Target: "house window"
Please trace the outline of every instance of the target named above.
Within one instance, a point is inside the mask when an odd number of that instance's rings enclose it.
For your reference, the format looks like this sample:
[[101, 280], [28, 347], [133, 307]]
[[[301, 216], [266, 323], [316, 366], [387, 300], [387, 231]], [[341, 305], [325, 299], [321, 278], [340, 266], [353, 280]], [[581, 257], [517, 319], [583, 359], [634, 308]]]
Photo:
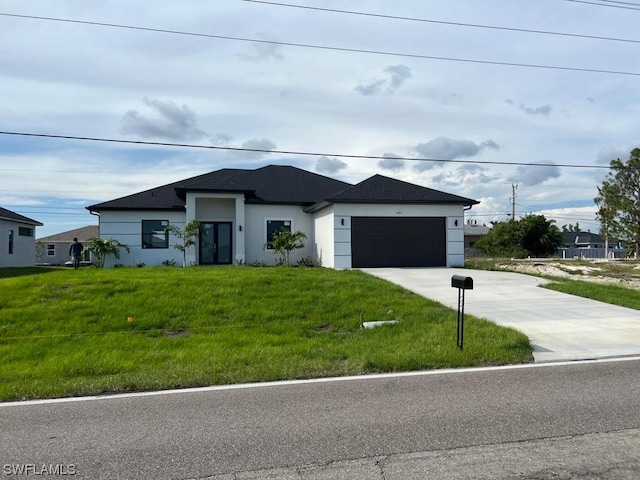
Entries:
[[168, 241], [169, 235], [166, 229], [169, 224], [168, 220], [142, 220], [142, 248], [146, 249], [159, 248], [168, 248]]
[[[292, 220], [267, 220], [266, 227], [266, 243], [270, 242], [274, 239], [274, 235], [284, 229], [291, 232]], [[273, 248], [267, 245], [267, 249], [271, 249]]]
[[48, 244], [47, 247], [47, 256], [55, 256], [55, 244]]
[[8, 252], [9, 254], [13, 254], [14, 247], [13, 243], [14, 239], [14, 232], [13, 230], [9, 230], [9, 235], [8, 242], [9, 240], [8, 247]]
[[33, 237], [34, 234], [33, 229], [34, 228], [23, 227], [19, 227], [19, 236], [22, 236]]

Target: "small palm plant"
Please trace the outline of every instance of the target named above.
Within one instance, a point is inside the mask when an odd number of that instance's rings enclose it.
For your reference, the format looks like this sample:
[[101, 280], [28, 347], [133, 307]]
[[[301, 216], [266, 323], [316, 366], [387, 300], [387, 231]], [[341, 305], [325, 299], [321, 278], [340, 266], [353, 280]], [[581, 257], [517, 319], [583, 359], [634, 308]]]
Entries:
[[97, 237], [91, 237], [88, 239], [89, 243], [88, 250], [94, 254], [98, 263], [98, 267], [103, 268], [107, 256], [112, 255], [118, 260], [120, 257], [120, 249], [125, 249], [128, 253], [130, 250], [128, 246], [114, 239], [104, 239]]
[[307, 238], [305, 233], [300, 231], [292, 232], [284, 228], [275, 233], [271, 241], [267, 242], [266, 246], [273, 249], [274, 254], [279, 254], [284, 257], [285, 265], [290, 266], [290, 254], [292, 250], [303, 248], [304, 246], [303, 240]]

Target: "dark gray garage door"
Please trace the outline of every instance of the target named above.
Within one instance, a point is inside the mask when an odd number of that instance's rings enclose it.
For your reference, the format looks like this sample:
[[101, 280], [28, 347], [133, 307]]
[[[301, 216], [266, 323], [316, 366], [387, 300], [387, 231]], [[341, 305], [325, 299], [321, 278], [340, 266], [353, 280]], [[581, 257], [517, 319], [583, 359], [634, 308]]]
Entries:
[[427, 218], [421, 217], [414, 218], [382, 217], [351, 217], [351, 232], [352, 264], [353, 268], [390, 267], [427, 267], [446, 266], [446, 223], [444, 217]]

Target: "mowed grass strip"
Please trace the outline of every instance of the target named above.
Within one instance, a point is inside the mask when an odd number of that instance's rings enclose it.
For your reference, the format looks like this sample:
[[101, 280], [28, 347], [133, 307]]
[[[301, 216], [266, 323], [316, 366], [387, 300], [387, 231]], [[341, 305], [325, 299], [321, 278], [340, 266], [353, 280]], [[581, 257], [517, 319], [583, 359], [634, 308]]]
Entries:
[[[146, 268], [107, 269], [0, 269], [0, 400], [43, 398], [145, 390], [426, 369], [522, 363], [532, 361], [531, 348], [524, 334], [469, 316], [465, 318], [465, 350], [456, 348], [456, 311], [359, 271], [338, 271], [320, 268], [264, 268], [242, 267], [202, 268]], [[398, 319], [399, 324], [371, 329], [361, 328], [361, 314], [364, 321]]]
[[616, 285], [577, 280], [570, 280], [560, 279], [556, 277], [553, 282], [543, 285], [545, 288], [607, 303], [624, 307], [640, 310], [640, 291], [636, 289], [632, 288], [623, 287]]

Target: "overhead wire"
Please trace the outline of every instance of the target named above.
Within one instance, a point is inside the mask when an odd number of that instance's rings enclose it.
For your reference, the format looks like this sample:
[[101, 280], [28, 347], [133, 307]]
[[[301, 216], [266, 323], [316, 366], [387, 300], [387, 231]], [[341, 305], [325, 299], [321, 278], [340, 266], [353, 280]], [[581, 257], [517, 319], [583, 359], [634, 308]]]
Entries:
[[61, 22], [116, 28], [128, 29], [152, 32], [220, 39], [227, 40], [303, 48], [375, 55], [444, 61], [477, 64], [553, 70], [632, 76], [640, 76], [640, 72], [635, 72], [588, 68], [513, 62], [506, 62], [453, 57], [394, 52], [322, 45], [279, 41], [260, 39], [179, 31], [119, 24], [68, 19], [40, 16], [13, 14], [0, 12], [0, 16]]
[[[570, 2], [584, 4], [621, 9], [632, 10], [640, 11], [640, 5], [626, 2], [609, 2], [612, 3], [619, 3], [624, 5], [617, 5], [585, 0], [565, 0]], [[635, 7], [630, 6], [626, 6], [623, 4], [635, 5]]]
[[[5, 135], [85, 141], [155, 146], [219, 150], [227, 151], [248, 152], [267, 154], [293, 155], [302, 156], [360, 159], [387, 160], [389, 157], [372, 155], [360, 155], [320, 152], [273, 150], [253, 148], [220, 146], [148, 141], [79, 136], [21, 132], [0, 131], [0, 135]], [[425, 158], [420, 158], [394, 156], [393, 160], [399, 160], [425, 162], [499, 165], [512, 166], [549, 167], [599, 169], [609, 169], [612, 167], [605, 165], [594, 165], [547, 163], [506, 162], [502, 161]]]
[[474, 28], [516, 32], [523, 33], [549, 35], [609, 41], [633, 43], [640, 43], [640, 40], [601, 36], [561, 32], [519, 28], [460, 22], [444, 21], [413, 17], [408, 17], [357, 11], [336, 9], [285, 3], [262, 0], [242, 0], [246, 2], [268, 5], [319, 11], [331, 13], [336, 13], [387, 19], [427, 23], [451, 26], [457, 26]]

